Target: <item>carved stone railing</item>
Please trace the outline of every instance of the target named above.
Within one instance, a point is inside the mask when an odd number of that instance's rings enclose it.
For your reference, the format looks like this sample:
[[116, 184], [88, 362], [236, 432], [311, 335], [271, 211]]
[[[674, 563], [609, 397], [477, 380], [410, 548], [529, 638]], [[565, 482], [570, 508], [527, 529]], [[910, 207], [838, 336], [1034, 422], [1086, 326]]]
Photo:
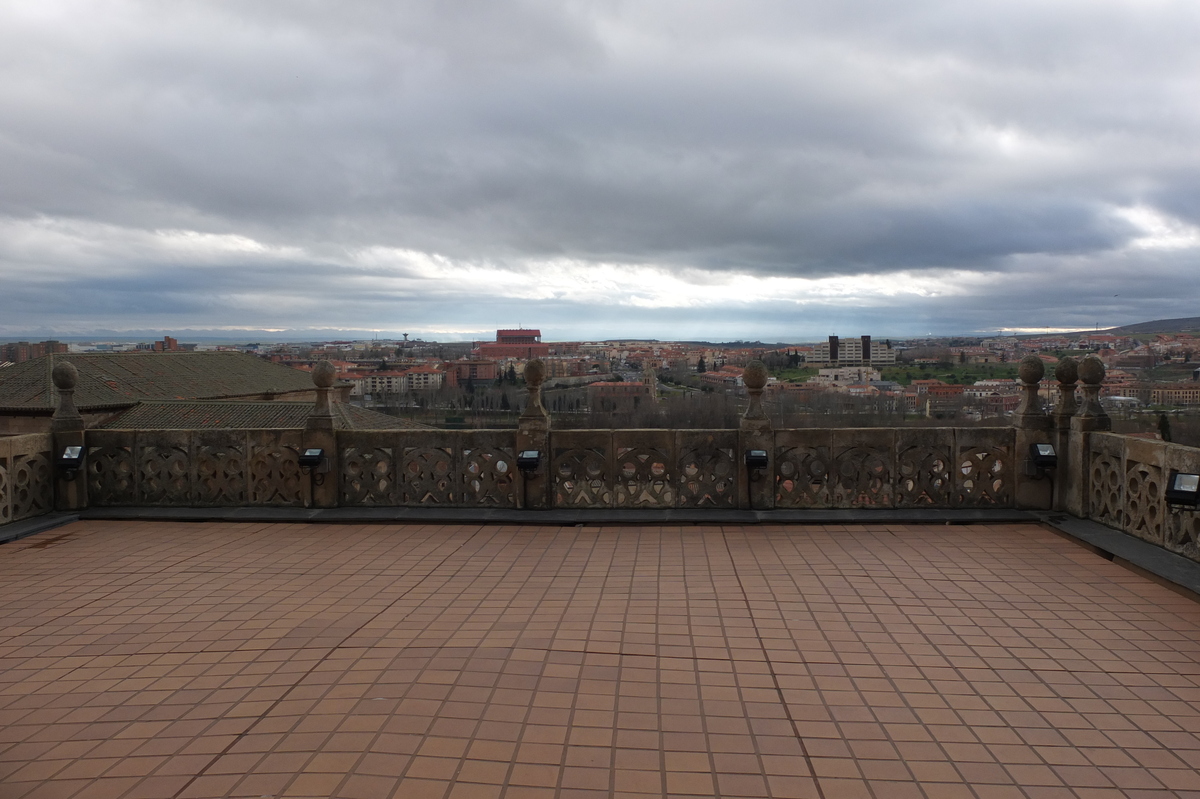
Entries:
[[[1010, 428], [895, 428], [774, 430], [760, 402], [768, 371], [755, 361], [743, 373], [750, 404], [737, 430], [555, 430], [539, 396], [545, 368], [536, 360], [525, 368], [529, 398], [516, 430], [336, 430], [328, 394], [336, 373], [327, 365], [313, 371], [319, 398], [303, 430], [196, 431], [86, 430], [71, 400], [77, 376], [70, 363], [59, 363], [53, 374], [61, 399], [51, 435], [0, 439], [0, 524], [58, 508], [72, 511], [92, 506], [432, 507], [554, 509], [795, 509], [1012, 508], [1061, 511], [1096, 521], [1200, 561], [1200, 515], [1166, 505], [1163, 494], [1170, 471], [1200, 472], [1200, 450], [1110, 433], [1111, 423], [1097, 400], [1105, 369], [1096, 357], [1058, 363], [1059, 401], [1052, 415], [1044, 411], [1038, 390], [1045, 369], [1037, 357], [1023, 359], [1019, 372], [1024, 397]], [[55, 474], [50, 454], [82, 443], [87, 453], [82, 475]], [[1058, 456], [1054, 466], [1034, 463], [1032, 449], [1052, 444]], [[319, 467], [301, 468], [301, 453], [313, 447], [325, 453]], [[518, 469], [518, 453], [531, 450], [539, 454], [535, 468]], [[1077, 407], [1073, 394], [1082, 380], [1084, 401]], [[746, 465], [750, 451], [758, 452], [756, 468]]]
[[756, 480], [766, 486], [754, 508], [794, 508], [1013, 507], [1013, 429], [922, 428], [918, 429], [813, 429], [766, 432], [771, 466], [760, 472], [747, 469], [737, 430], [683, 430], [550, 431], [543, 465], [551, 497], [544, 504], [519, 496], [524, 488], [516, 467], [516, 431], [337, 431], [328, 473], [306, 473], [298, 463], [305, 444], [303, 431], [91, 431], [87, 433], [86, 493], [93, 506], [313, 506], [316, 484], [335, 481], [337, 506], [410, 506], [604, 508], [737, 508]]
[[[792, 508], [1013, 507], [1013, 432], [1011, 428], [977, 429], [925, 428], [921, 429], [809, 429], [760, 432], [758, 440], [769, 452], [769, 467], [761, 471], [748, 471], [743, 461], [745, 446], [739, 442], [739, 430], [675, 431], [667, 430], [557, 431], [549, 434], [554, 507], [609, 508]], [[759, 501], [739, 503], [738, 497], [749, 494], [747, 483], [764, 482]]]
[[340, 468], [337, 476], [339, 505], [413, 506], [516, 507], [516, 484], [515, 431], [342, 431], [337, 434]]
[[1163, 497], [1171, 471], [1200, 473], [1200, 449], [1104, 432], [1090, 433], [1086, 464], [1083, 473], [1083, 515], [1101, 523], [1195, 560], [1200, 560], [1200, 513], [1180, 507], [1167, 507]]
[[300, 430], [217, 431], [138, 431], [96, 430], [87, 432], [86, 481], [88, 501], [92, 506], [188, 506], [199, 507], [252, 505], [303, 506], [311, 504], [310, 481], [298, 465], [304, 437]]
[[0, 438], [0, 525], [33, 517], [50, 512], [54, 507], [54, 492], [52, 462], [52, 436], [48, 434], [32, 434]]

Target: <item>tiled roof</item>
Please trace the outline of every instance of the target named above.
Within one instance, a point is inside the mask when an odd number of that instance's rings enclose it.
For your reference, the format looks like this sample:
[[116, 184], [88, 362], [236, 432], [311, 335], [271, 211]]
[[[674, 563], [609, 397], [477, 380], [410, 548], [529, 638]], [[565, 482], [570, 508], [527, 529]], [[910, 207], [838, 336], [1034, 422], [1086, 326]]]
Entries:
[[118, 407], [149, 399], [211, 399], [312, 390], [312, 374], [236, 352], [139, 352], [135, 353], [48, 355], [4, 369], [0, 376], [0, 409], [54, 409], [58, 400], [50, 377], [54, 364], [63, 359], [72, 362], [80, 372], [74, 400], [80, 409]]
[[335, 407], [348, 428], [352, 429], [367, 430], [405, 429], [436, 429], [431, 426], [353, 405], [337, 403]]
[[[242, 401], [143, 401], [101, 425], [99, 429], [146, 430], [244, 429], [303, 429], [313, 406], [310, 402]], [[432, 429], [425, 425], [355, 406], [335, 402], [336, 425], [341, 429]]]

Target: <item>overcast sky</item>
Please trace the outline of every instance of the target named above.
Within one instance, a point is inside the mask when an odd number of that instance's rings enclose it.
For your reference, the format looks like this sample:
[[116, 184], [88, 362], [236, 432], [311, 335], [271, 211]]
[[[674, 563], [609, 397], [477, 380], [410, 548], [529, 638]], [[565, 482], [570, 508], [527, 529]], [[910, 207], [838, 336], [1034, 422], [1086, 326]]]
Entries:
[[900, 336], [1034, 328], [1089, 328], [1200, 314], [1200, 9], [1196, 2], [1085, 0], [842, 0], [631, 1], [443, 0], [419, 2], [0, 0], [0, 338], [118, 331], [343, 329], [458, 339], [489, 335], [498, 327], [540, 327], [549, 339], [636, 337], [801, 341], [835, 334]]

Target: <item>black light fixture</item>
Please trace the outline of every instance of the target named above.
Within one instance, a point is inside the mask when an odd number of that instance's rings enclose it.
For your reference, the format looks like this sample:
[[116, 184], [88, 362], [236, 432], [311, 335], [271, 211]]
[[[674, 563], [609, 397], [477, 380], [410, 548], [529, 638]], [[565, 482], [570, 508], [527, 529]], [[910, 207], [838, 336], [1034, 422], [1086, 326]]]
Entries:
[[306, 448], [299, 456], [299, 464], [302, 469], [319, 470], [325, 460], [324, 451], [320, 448]]
[[71, 479], [78, 470], [82, 468], [84, 457], [84, 446], [73, 445], [65, 447], [56, 460], [57, 466], [62, 470], [66, 472], [68, 479]]
[[769, 461], [768, 454], [766, 450], [751, 449], [746, 451], [744, 458], [746, 467], [751, 470], [761, 470], [767, 468]]
[[1046, 443], [1034, 443], [1030, 445], [1030, 458], [1034, 465], [1039, 469], [1057, 468], [1057, 456], [1055, 448], [1052, 444]]
[[526, 450], [518, 453], [517, 458], [517, 465], [519, 470], [524, 473], [530, 473], [535, 472], [539, 469], [541, 454], [539, 450]]
[[1168, 505], [1184, 505], [1194, 507], [1200, 504], [1200, 475], [1196, 474], [1172, 471], [1169, 478], [1165, 496]]

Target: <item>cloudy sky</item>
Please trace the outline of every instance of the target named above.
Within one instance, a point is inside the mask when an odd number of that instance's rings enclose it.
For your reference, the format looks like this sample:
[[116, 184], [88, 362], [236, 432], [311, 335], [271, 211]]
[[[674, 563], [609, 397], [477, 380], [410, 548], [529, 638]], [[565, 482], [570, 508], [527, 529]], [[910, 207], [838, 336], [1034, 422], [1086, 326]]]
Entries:
[[127, 331], [355, 330], [463, 340], [515, 325], [541, 328], [550, 339], [617, 337], [800, 340], [864, 334], [899, 336], [1038, 328], [1094, 328], [1200, 312], [1200, 4], [1165, 0], [821, 0], [458, 0], [379, 2], [295, 0], [0, 0], [0, 337]]

